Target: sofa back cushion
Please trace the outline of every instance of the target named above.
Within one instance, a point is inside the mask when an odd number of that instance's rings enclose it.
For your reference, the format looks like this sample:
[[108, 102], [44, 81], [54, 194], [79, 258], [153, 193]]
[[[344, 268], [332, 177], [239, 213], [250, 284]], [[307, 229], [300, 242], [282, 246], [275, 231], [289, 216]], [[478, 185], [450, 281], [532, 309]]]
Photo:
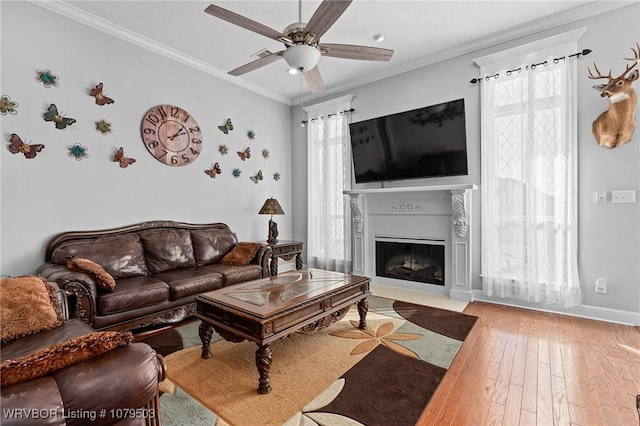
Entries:
[[65, 241], [55, 248], [52, 257], [53, 262], [59, 264], [66, 264], [68, 256], [75, 256], [88, 259], [103, 267], [110, 275], [117, 279], [136, 276], [147, 275], [148, 271], [140, 237], [134, 233], [123, 234], [99, 237], [94, 239], [82, 239]]
[[237, 238], [235, 234], [227, 230], [219, 229], [212, 229], [210, 230], [192, 230], [191, 235], [196, 263], [198, 267], [218, 263], [229, 252], [234, 248], [237, 243]]
[[191, 238], [189, 231], [180, 229], [160, 228], [141, 231], [140, 236], [145, 252], [149, 271], [152, 275], [163, 272], [192, 267], [196, 266]]

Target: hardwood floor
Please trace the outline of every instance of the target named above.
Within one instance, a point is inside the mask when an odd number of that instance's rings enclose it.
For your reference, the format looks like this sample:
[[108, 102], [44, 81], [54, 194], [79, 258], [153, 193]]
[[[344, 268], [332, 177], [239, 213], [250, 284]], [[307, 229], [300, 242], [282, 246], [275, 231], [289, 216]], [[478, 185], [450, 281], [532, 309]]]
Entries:
[[608, 425], [639, 426], [636, 396], [640, 391], [640, 328], [473, 301], [463, 312], [480, 317], [435, 393], [417, 425], [544, 425]]

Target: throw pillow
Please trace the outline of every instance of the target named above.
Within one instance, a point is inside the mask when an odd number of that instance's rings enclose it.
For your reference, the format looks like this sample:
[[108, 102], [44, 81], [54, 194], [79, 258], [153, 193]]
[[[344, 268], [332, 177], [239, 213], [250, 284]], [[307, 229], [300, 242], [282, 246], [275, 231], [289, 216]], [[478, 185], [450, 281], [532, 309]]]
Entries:
[[67, 268], [72, 271], [82, 272], [90, 276], [101, 289], [113, 292], [116, 285], [115, 279], [100, 265], [88, 259], [76, 257], [77, 256], [67, 256]]
[[102, 331], [77, 337], [58, 343], [21, 357], [4, 361], [0, 366], [0, 387], [8, 386], [37, 378], [67, 367], [90, 359], [132, 342], [134, 338], [130, 332]]
[[241, 266], [248, 265], [253, 259], [262, 246], [262, 243], [254, 243], [240, 242], [228, 253], [223, 257], [220, 263], [230, 265]]
[[34, 276], [23, 276], [21, 277], [5, 278], [0, 281], [0, 335], [2, 342], [7, 342], [27, 335], [54, 328], [62, 324], [63, 320], [58, 314], [54, 306], [57, 302], [54, 289], [48, 281], [40, 277]]

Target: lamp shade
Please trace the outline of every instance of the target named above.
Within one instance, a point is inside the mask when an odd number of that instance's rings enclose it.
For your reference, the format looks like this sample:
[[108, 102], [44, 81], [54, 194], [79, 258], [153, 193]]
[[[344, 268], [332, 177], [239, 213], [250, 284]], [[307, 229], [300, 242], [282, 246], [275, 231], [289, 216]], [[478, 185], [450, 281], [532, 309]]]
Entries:
[[259, 212], [259, 214], [281, 215], [285, 214], [283, 210], [278, 202], [275, 198], [271, 197], [272, 198], [267, 199], [262, 207]]
[[293, 45], [285, 50], [282, 55], [289, 66], [293, 69], [303, 72], [309, 71], [316, 66], [321, 55], [320, 51], [316, 48], [308, 45]]

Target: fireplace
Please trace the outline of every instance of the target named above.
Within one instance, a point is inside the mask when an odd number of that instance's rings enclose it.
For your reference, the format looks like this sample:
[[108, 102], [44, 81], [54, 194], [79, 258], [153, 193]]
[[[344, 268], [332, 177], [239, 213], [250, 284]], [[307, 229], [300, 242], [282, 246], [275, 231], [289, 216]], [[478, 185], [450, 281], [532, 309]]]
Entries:
[[375, 267], [377, 276], [409, 281], [420, 282], [444, 286], [445, 282], [444, 256], [445, 246], [444, 240], [397, 238], [375, 236]]

